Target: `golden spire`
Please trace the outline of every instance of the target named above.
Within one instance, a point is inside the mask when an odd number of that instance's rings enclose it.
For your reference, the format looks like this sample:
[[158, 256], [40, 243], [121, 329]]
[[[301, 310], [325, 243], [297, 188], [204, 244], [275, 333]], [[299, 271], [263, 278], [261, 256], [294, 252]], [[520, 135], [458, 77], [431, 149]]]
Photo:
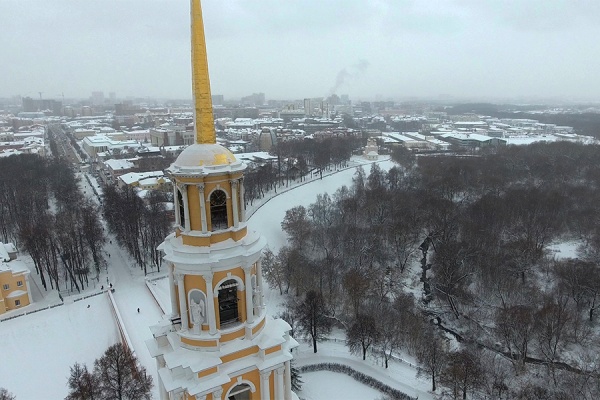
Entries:
[[194, 117], [196, 137], [195, 141], [199, 144], [216, 144], [216, 135], [214, 123], [208, 65], [205, 38], [200, 0], [191, 0], [191, 28], [192, 36], [191, 40], [192, 50], [192, 76], [194, 105], [195, 111]]

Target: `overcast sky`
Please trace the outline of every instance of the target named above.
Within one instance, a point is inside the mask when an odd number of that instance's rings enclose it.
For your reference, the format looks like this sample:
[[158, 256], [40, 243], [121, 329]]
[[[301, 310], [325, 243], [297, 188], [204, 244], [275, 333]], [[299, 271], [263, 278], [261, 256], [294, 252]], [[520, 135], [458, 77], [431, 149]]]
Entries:
[[[212, 93], [234, 98], [263, 91], [268, 99], [288, 99], [348, 94], [354, 99], [421, 97], [434, 99], [441, 96], [489, 98], [546, 97], [597, 100], [600, 93], [600, 1], [596, 0], [306, 0], [203, 0]], [[0, 96], [22, 95], [52, 97], [89, 97], [92, 91], [116, 92], [118, 96], [191, 98], [189, 12], [189, 0], [0, 0]]]

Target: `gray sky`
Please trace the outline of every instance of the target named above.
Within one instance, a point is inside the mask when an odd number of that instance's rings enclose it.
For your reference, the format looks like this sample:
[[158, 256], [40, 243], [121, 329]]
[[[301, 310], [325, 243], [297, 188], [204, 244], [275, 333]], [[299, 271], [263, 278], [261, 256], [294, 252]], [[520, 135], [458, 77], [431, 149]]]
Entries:
[[[268, 99], [288, 99], [329, 95], [333, 91], [359, 99], [417, 97], [438, 98], [439, 94], [460, 97], [547, 97], [596, 100], [600, 91], [600, 1], [592, 0], [317, 0], [203, 0], [204, 15], [211, 79], [212, 93], [232, 98], [263, 91]], [[21, 95], [52, 97], [89, 97], [92, 91], [117, 92], [117, 96], [144, 96], [182, 98], [191, 97], [189, 34], [189, 0], [0, 0], [0, 96]]]

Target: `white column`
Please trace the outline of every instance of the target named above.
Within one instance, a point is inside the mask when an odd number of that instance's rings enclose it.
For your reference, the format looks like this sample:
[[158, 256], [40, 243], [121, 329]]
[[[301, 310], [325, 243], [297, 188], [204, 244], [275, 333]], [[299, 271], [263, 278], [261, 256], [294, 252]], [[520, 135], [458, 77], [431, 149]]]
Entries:
[[184, 205], [184, 217], [185, 221], [182, 225], [185, 231], [186, 230], [190, 230], [191, 224], [190, 226], [189, 215], [189, 205], [188, 198], [187, 185], [185, 184], [179, 184], [178, 186], [182, 194], [183, 201]]
[[231, 180], [230, 183], [232, 191], [231, 201], [232, 203], [232, 211], [233, 215], [234, 227], [238, 227], [239, 225], [239, 221], [238, 200], [239, 200], [238, 195], [238, 183], [240, 183], [236, 180]]
[[172, 180], [173, 187], [174, 205], [175, 215], [176, 225], [181, 225], [183, 221], [180, 221], [180, 214], [178, 196], [178, 187], [174, 180]]
[[220, 388], [212, 392], [212, 399], [215, 400], [221, 400], [221, 397], [223, 392], [224, 391]]
[[246, 221], [245, 212], [245, 207], [244, 194], [245, 194], [243, 182], [243, 178], [240, 178], [239, 183], [240, 181], [240, 195], [239, 195], [241, 211], [241, 221], [244, 222]]
[[173, 263], [169, 263], [167, 267], [168, 269], [168, 273], [170, 292], [171, 303], [172, 313], [171, 313], [173, 317], [177, 315], [178, 315], [177, 303], [177, 299], [175, 289], [174, 271], [175, 267]]
[[197, 184], [199, 194], [199, 198], [201, 214], [201, 222], [202, 232], [206, 232], [207, 230], [207, 223], [206, 206], [205, 201], [204, 186], [203, 184], [199, 184], [198, 186]]
[[216, 319], [214, 303], [214, 293], [212, 285], [212, 275], [202, 275], [206, 283], [207, 310], [206, 315], [208, 319], [209, 325], [209, 332], [212, 336], [217, 333], [216, 326]]
[[186, 296], [184, 284], [184, 275], [180, 273], [177, 273], [176, 276], [178, 287], [179, 299], [180, 313], [182, 328], [182, 330], [189, 330], [189, 327]]
[[169, 395], [165, 388], [161, 378], [159, 376], [159, 386], [160, 400], [169, 400]]
[[291, 363], [289, 360], [284, 363], [285, 369], [285, 400], [290, 400], [292, 399], [292, 395], [291, 374]]
[[261, 310], [261, 315], [263, 310], [265, 305], [264, 303], [263, 292], [264, 294], [263, 287], [263, 286], [262, 263], [260, 259], [257, 262], [256, 266], [257, 272], [257, 288], [259, 291], [259, 306]]
[[260, 386], [261, 396], [261, 400], [270, 400], [270, 391], [269, 378], [271, 374], [271, 371], [267, 371], [265, 372], [260, 372], [261, 379]]
[[247, 324], [252, 324], [254, 321], [253, 309], [252, 294], [251, 270], [251, 269], [251, 267], [244, 267], [245, 279], [246, 315], [246, 320]]
[[285, 370], [283, 366], [280, 367], [276, 369], [275, 382], [275, 398], [283, 400], [285, 398], [284, 385], [284, 372]]

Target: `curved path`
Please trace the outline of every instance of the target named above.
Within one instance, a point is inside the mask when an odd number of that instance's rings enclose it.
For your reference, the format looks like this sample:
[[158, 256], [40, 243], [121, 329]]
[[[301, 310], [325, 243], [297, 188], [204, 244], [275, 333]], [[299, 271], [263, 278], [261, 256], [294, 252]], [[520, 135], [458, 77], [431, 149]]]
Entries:
[[[358, 166], [334, 172], [320, 179], [307, 182], [279, 193], [267, 200], [257, 208], [248, 221], [248, 227], [259, 232], [267, 239], [269, 248], [275, 253], [286, 243], [286, 238], [281, 229], [281, 223], [285, 216], [285, 212], [293, 207], [301, 205], [307, 207], [316, 201], [317, 194], [328, 192], [330, 196], [338, 189], [344, 185], [349, 186], [352, 184], [352, 179]], [[385, 159], [377, 162], [383, 170], [388, 170], [396, 164], [389, 159]], [[368, 175], [371, 162], [361, 165]]]

